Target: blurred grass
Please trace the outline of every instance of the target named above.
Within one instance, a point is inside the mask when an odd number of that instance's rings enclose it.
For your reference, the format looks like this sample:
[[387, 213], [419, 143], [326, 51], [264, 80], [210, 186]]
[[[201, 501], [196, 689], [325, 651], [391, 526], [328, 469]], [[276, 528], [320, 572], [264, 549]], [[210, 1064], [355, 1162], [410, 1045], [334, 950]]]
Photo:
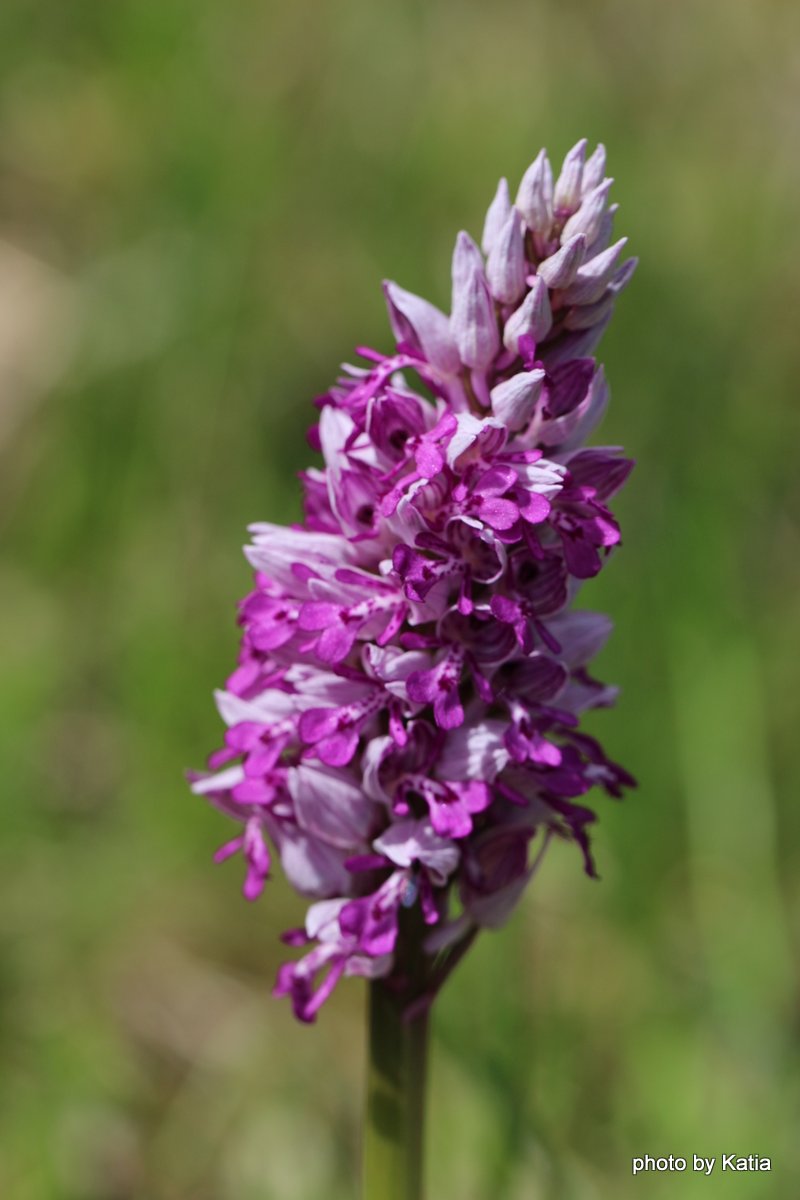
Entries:
[[[798, 911], [798, 487], [799, 117], [798, 9], [779, 0], [660, 4], [624, 0], [372, 5], [153, 0], [6, 2], [0, 16], [0, 298], [0, 361], [0, 746], [6, 801], [0, 810], [0, 1122], [0, 1195], [11, 1200], [314, 1200], [355, 1194], [363, 1021], [359, 985], [344, 987], [311, 1032], [267, 996], [281, 952], [275, 936], [300, 910], [279, 882], [258, 907], [243, 904], [236, 867], [213, 869], [209, 856], [226, 832], [220, 818], [188, 795], [180, 774], [219, 740], [209, 689], [227, 673], [235, 649], [234, 602], [249, 580], [238, 548], [251, 519], [294, 520], [310, 405], [356, 342], [388, 343], [378, 284], [383, 275], [446, 304], [450, 247], [457, 228], [477, 230], [499, 174], [516, 179], [542, 143], [557, 157], [582, 134], [607, 142], [623, 230], [643, 263], [603, 345], [615, 399], [602, 435], [634, 452], [640, 465], [620, 506], [626, 549], [586, 595], [618, 624], [601, 672], [624, 686], [619, 709], [596, 718], [611, 749], [642, 781], [625, 806], [604, 805], [596, 845], [603, 883], [585, 881], [568, 847], [554, 853], [512, 925], [480, 942], [440, 1000], [433, 1070], [431, 1195], [446, 1198], [787, 1197], [797, 1192], [798, 1040], [796, 946]], [[630, 1176], [632, 1154], [771, 1154], [770, 1176]]]

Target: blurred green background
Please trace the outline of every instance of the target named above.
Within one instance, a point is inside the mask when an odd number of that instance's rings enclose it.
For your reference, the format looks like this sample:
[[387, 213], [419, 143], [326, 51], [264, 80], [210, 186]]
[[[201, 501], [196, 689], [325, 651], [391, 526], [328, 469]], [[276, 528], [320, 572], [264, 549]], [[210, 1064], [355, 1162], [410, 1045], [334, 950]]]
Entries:
[[[624, 686], [620, 707], [593, 722], [642, 785], [622, 807], [600, 799], [599, 885], [584, 878], [576, 850], [557, 848], [508, 929], [482, 939], [444, 992], [436, 1016], [430, 1120], [430, 1194], [438, 1200], [792, 1197], [800, 1191], [800, 1013], [797, 996], [800, 830], [798, 757], [800, 337], [800, 13], [778, 0], [657, 3], [625, 0], [274, 3], [210, 0], [4, 0], [0, 14], [0, 609], [2, 804], [0, 812], [0, 1195], [6, 1200], [338, 1200], [356, 1195], [364, 1001], [360, 983], [343, 986], [315, 1028], [301, 1028], [269, 992], [282, 951], [276, 934], [303, 911], [279, 881], [256, 906], [240, 899], [241, 868], [210, 862], [229, 825], [188, 792], [182, 778], [221, 738], [210, 694], [233, 664], [235, 602], [250, 580], [239, 548], [250, 520], [295, 520], [311, 405], [356, 342], [389, 345], [379, 283], [386, 275], [446, 306], [451, 242], [461, 226], [478, 233], [499, 174], [516, 180], [543, 143], [557, 161], [580, 135], [607, 142], [623, 231], [643, 262], [602, 346], [614, 396], [602, 440], [624, 443], [640, 464], [619, 505], [626, 546], [584, 598], [614, 615], [617, 629], [599, 670]], [[771, 1175], [630, 1175], [633, 1154], [771, 1155]]]

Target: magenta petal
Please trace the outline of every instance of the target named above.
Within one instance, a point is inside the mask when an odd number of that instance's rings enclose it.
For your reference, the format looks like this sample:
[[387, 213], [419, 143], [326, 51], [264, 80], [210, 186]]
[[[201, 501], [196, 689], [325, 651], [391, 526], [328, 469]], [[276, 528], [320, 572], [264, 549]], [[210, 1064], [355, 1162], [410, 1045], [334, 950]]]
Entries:
[[409, 698], [416, 703], [428, 703], [433, 697], [436, 692], [436, 675], [434, 671], [414, 671], [409, 676], [406, 682], [406, 687]]
[[407, 605], [402, 604], [395, 610], [383, 631], [377, 638], [377, 645], [383, 647], [395, 637], [402, 627], [408, 613]]
[[302, 714], [299, 725], [300, 736], [305, 743], [312, 744], [329, 735], [337, 728], [340, 716], [340, 710], [333, 708], [311, 708]]
[[473, 781], [457, 785], [459, 793], [469, 812], [476, 813], [483, 811], [491, 805], [492, 795], [490, 787], [485, 783], [478, 781]]
[[345, 969], [345, 960], [339, 960], [331, 966], [326, 977], [306, 1004], [304, 1008], [304, 1021], [313, 1021], [322, 1004], [329, 998], [339, 981]]
[[536, 762], [553, 767], [560, 765], [562, 758], [562, 752], [559, 747], [546, 739], [542, 738], [538, 738], [532, 747], [531, 752], [531, 759]]
[[521, 616], [521, 609], [520, 604], [507, 596], [500, 594], [496, 594], [491, 599], [490, 606], [492, 613], [500, 620], [507, 623], [512, 624]]
[[423, 442], [415, 452], [415, 463], [421, 475], [425, 478], [431, 478], [442, 470], [444, 459], [440, 450], [429, 442]]
[[599, 571], [602, 565], [601, 560], [594, 546], [583, 537], [574, 538], [566, 537], [563, 542], [565, 560], [569, 571], [576, 579], [585, 579], [594, 577]]
[[265, 879], [256, 867], [249, 867], [242, 890], [243, 895], [245, 899], [251, 902], [257, 900], [264, 890], [265, 883]]
[[341, 608], [331, 603], [315, 601], [310, 601], [302, 604], [299, 615], [298, 622], [301, 629], [308, 631], [323, 629], [340, 621]]
[[476, 490], [481, 496], [502, 495], [517, 482], [517, 474], [513, 468], [495, 465], [481, 475]]
[[330, 766], [345, 766], [352, 760], [357, 747], [359, 736], [357, 731], [352, 729], [338, 732], [321, 740], [316, 743], [316, 751], [321, 761]]
[[513, 527], [520, 514], [518, 507], [513, 501], [493, 497], [482, 501], [479, 510], [481, 517], [491, 528], [504, 531]]
[[464, 713], [456, 687], [444, 692], [439, 692], [434, 701], [434, 714], [437, 724], [441, 729], [448, 730], [456, 728], [464, 722]]
[[454, 797], [450, 800], [440, 801], [430, 797], [429, 802], [431, 824], [436, 833], [443, 837], [458, 839], [467, 837], [472, 830], [472, 823], [471, 818], [466, 808], [459, 798]]
[[547, 498], [536, 492], [529, 492], [526, 497], [525, 502], [519, 506], [519, 515], [530, 524], [539, 524], [547, 519], [551, 510], [551, 503]]
[[265, 725], [249, 721], [242, 721], [229, 727], [225, 735], [226, 745], [238, 753], [243, 753], [256, 746], [265, 730]]
[[605, 547], [616, 545], [619, 543], [621, 537], [619, 529], [614, 522], [598, 517], [595, 522], [596, 526], [600, 533], [599, 544]]
[[[285, 644], [294, 636], [296, 627], [293, 622], [285, 621], [275, 621], [270, 624], [257, 624], [252, 627], [251, 636], [254, 645], [258, 650], [265, 651], [276, 649]], [[232, 691], [235, 685], [231, 684]]]
[[344, 660], [352, 649], [356, 636], [356, 629], [353, 625], [347, 626], [336, 624], [324, 630], [317, 643], [316, 650], [318, 656], [323, 663], [335, 664]]
[[244, 780], [232, 789], [232, 796], [240, 804], [258, 804], [262, 805], [269, 802], [274, 797], [274, 788], [269, 787], [262, 779], [253, 778]]
[[213, 857], [213, 861], [218, 864], [222, 863], [239, 851], [242, 847], [244, 843], [243, 835], [229, 841], [222, 846], [218, 848]]

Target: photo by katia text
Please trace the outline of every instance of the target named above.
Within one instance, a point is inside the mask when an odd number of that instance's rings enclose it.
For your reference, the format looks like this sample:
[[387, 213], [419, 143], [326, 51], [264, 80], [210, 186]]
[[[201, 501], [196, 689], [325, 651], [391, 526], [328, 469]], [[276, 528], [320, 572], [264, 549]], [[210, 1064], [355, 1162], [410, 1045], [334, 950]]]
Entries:
[[770, 1158], [754, 1154], [743, 1156], [735, 1154], [724, 1154], [717, 1156], [704, 1156], [693, 1153], [689, 1158], [673, 1155], [658, 1157], [647, 1155], [632, 1158], [632, 1175], [651, 1172], [684, 1172], [690, 1169], [694, 1172], [709, 1175], [715, 1172], [741, 1172], [772, 1171]]

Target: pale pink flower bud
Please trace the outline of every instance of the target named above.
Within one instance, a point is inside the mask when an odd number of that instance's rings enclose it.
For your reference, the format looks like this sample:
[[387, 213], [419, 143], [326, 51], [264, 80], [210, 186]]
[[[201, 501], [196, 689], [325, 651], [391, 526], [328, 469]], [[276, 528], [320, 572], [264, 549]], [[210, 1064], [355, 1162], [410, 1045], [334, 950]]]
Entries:
[[542, 389], [545, 373], [541, 368], [517, 374], [493, 388], [490, 394], [493, 414], [512, 431], [519, 431], [529, 423]]
[[452, 259], [451, 275], [452, 279], [452, 309], [456, 306], [456, 293], [462, 291], [473, 269], [477, 269], [482, 272], [484, 267], [484, 260], [478, 247], [471, 237], [465, 231], [461, 231], [457, 236]]
[[632, 257], [624, 262], [611, 280], [609, 286], [612, 291], [618, 296], [625, 288], [632, 277], [638, 265], [638, 257]]
[[538, 276], [543, 279], [547, 286], [552, 289], [566, 288], [572, 283], [584, 258], [586, 242], [585, 236], [579, 233], [568, 241], [553, 255], [539, 264], [537, 271]]
[[585, 138], [579, 141], [566, 155], [563, 163], [561, 172], [555, 186], [553, 203], [556, 214], [569, 214], [575, 211], [580, 204], [582, 180], [587, 142]]
[[591, 328], [600, 323], [611, 314], [616, 297], [612, 291], [608, 290], [605, 296], [594, 304], [575, 307], [568, 312], [564, 320], [564, 328], [570, 330], [583, 330]]
[[552, 325], [552, 315], [547, 284], [539, 274], [533, 277], [531, 288], [522, 304], [509, 318], [505, 325], [503, 339], [505, 347], [512, 353], [518, 353], [518, 344], [520, 336], [529, 335], [537, 343], [547, 335]]
[[546, 235], [552, 226], [553, 218], [553, 177], [549, 159], [543, 149], [522, 177], [516, 200], [516, 205], [528, 227], [537, 234]]
[[495, 195], [487, 211], [482, 236], [482, 248], [485, 254], [489, 254], [496, 239], [503, 227], [511, 210], [508, 182], [505, 178], [501, 178]]
[[518, 301], [525, 289], [526, 271], [523, 224], [517, 208], [512, 208], [496, 238], [489, 254], [486, 270], [487, 278], [492, 295], [504, 304], [512, 304]]
[[623, 248], [627, 243], [628, 238], [622, 238], [612, 246], [598, 254], [580, 267], [572, 284], [565, 290], [564, 301], [569, 304], [591, 304], [600, 299], [617, 271], [617, 261]]
[[605, 174], [606, 156], [606, 148], [601, 142], [592, 154], [586, 161], [583, 169], [582, 180], [582, 194], [585, 196], [603, 180]]
[[613, 180], [609, 178], [605, 180], [585, 196], [578, 211], [567, 221], [562, 232], [562, 240], [565, 241], [579, 233], [585, 234], [587, 244], [591, 244], [600, 230], [601, 221], [606, 208], [607, 196]]
[[488, 366], [498, 351], [500, 342], [494, 307], [483, 269], [473, 265], [463, 282], [454, 287], [453, 308], [450, 327], [462, 362], [471, 369], [482, 369]]

